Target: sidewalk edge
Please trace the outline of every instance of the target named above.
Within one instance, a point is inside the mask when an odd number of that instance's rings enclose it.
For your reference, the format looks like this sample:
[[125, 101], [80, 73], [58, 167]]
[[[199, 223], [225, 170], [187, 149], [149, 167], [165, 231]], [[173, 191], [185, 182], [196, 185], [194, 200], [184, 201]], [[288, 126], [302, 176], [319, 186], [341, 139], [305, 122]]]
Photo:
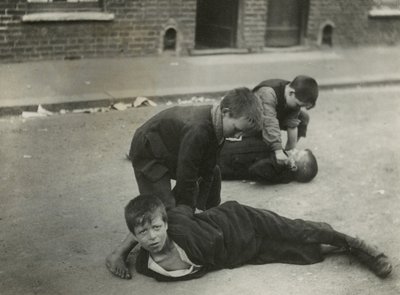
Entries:
[[[104, 98], [103, 94], [99, 99], [94, 98], [90, 100], [67, 101], [41, 104], [44, 108], [52, 112], [58, 112], [63, 109], [68, 110], [94, 108], [108, 107], [118, 102], [129, 103], [133, 103], [136, 97]], [[321, 91], [340, 88], [370, 87], [373, 86], [382, 86], [400, 84], [400, 78], [397, 74], [395, 77], [388, 77], [384, 79], [368, 79], [360, 80], [340, 79], [328, 81], [323, 81], [318, 85]], [[218, 98], [222, 96], [227, 90], [221, 91], [182, 93], [153, 96], [146, 96], [147, 98], [152, 100], [158, 104], [165, 104], [168, 102], [177, 102], [179, 99], [184, 100], [190, 99], [195, 96], [199, 97]], [[33, 103], [33, 104], [9, 106], [0, 106], [0, 117], [7, 116], [13, 116], [20, 115], [24, 111], [36, 112], [39, 104]], [[87, 95], [82, 95], [83, 97]]]

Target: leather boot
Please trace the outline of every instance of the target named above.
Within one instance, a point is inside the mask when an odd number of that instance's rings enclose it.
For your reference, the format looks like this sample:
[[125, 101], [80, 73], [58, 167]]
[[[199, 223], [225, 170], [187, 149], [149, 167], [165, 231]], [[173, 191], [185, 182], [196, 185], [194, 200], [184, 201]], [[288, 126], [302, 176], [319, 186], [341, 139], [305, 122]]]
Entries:
[[357, 258], [361, 263], [365, 265], [373, 272], [379, 277], [384, 278], [390, 274], [392, 270], [392, 266], [389, 261], [388, 257], [383, 253], [378, 251], [375, 247], [369, 245], [362, 240], [357, 238], [347, 237], [346, 236], [346, 240], [348, 244], [348, 249], [350, 254]]

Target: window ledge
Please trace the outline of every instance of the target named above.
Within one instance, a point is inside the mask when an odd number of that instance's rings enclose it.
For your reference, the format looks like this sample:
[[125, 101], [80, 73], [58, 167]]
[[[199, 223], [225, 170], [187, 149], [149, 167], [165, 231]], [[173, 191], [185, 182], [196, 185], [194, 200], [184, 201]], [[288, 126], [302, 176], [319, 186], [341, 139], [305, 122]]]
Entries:
[[369, 11], [369, 17], [374, 18], [387, 18], [396, 17], [400, 18], [400, 9], [394, 9], [387, 8], [383, 9], [373, 9]]
[[23, 15], [22, 20], [24, 22], [53, 22], [74, 21], [110, 21], [114, 19], [114, 14], [110, 13], [94, 12], [50, 12], [46, 13], [32, 13]]

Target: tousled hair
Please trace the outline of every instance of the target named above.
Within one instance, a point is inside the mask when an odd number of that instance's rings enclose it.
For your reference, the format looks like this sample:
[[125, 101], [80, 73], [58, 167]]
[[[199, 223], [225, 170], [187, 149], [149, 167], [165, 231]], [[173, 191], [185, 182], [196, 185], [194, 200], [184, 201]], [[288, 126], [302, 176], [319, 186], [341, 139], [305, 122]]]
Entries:
[[152, 218], [157, 214], [161, 214], [162, 220], [167, 223], [167, 217], [166, 210], [164, 205], [160, 199], [154, 195], [148, 194], [143, 194], [145, 195], [140, 195], [133, 199], [126, 205], [125, 210], [125, 217], [126, 223], [130, 231], [135, 235], [134, 229], [138, 226], [142, 226], [147, 223], [151, 222]]
[[290, 81], [289, 86], [295, 90], [295, 94], [296, 98], [300, 100], [302, 102], [311, 104], [311, 108], [314, 107], [319, 94], [318, 85], [315, 79], [311, 77], [303, 75], [298, 75], [291, 83]]
[[295, 173], [295, 177], [296, 181], [301, 182], [308, 182], [310, 181], [317, 175], [318, 171], [318, 166], [317, 161], [313, 153], [308, 149], [305, 150], [306, 153], [299, 159], [296, 162], [297, 169]]
[[259, 130], [262, 125], [261, 120], [262, 108], [260, 100], [255, 96], [255, 94], [245, 87], [237, 88], [227, 92], [220, 102], [220, 107], [222, 111], [225, 108], [229, 109], [230, 114], [233, 118], [246, 117], [253, 125], [255, 129]]

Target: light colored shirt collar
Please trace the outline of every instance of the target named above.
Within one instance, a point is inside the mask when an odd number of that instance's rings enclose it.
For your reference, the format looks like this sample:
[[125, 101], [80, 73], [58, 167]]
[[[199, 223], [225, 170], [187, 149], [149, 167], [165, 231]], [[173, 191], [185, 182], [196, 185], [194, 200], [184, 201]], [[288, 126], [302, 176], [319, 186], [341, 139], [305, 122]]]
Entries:
[[172, 241], [177, 250], [182, 261], [183, 261], [189, 264], [189, 267], [186, 269], [170, 271], [166, 270], [163, 268], [153, 260], [151, 256], [149, 254], [148, 264], [148, 268], [156, 272], [165, 276], [172, 277], [180, 277], [193, 273], [197, 272], [201, 267], [201, 265], [194, 264], [188, 257], [185, 251], [177, 244], [173, 241]]

